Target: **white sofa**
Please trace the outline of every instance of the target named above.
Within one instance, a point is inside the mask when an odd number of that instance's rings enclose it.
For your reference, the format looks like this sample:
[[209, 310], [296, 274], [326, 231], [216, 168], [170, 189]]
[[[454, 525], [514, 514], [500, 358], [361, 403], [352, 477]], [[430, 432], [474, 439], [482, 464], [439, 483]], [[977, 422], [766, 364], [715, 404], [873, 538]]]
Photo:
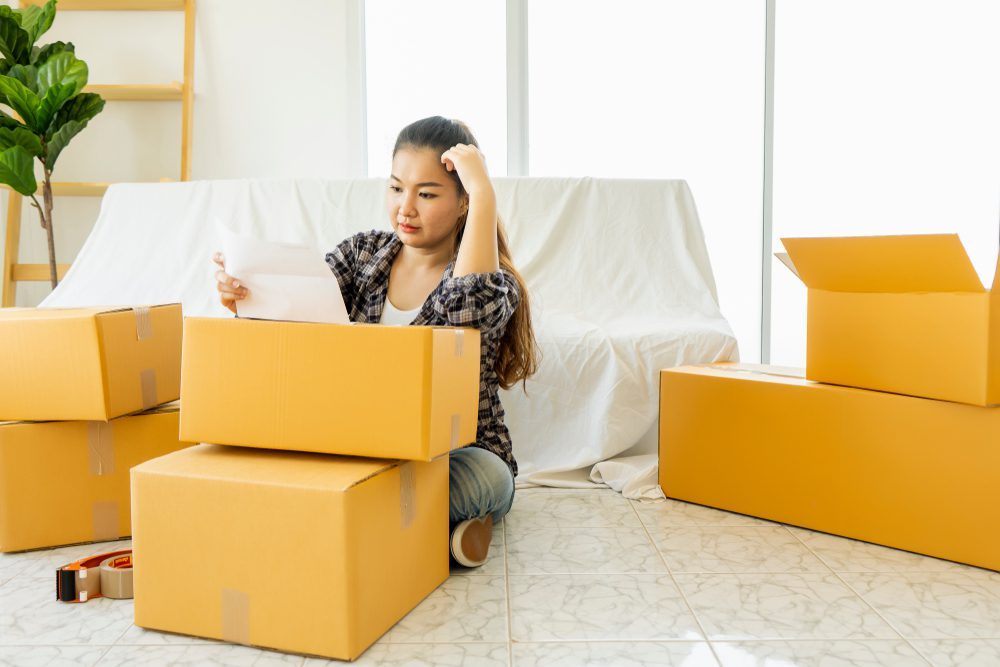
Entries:
[[[634, 496], [654, 496], [655, 451], [659, 368], [737, 358], [734, 334], [719, 311], [712, 272], [692, 196], [684, 181], [535, 178], [496, 178], [498, 206], [508, 228], [514, 259], [530, 287], [536, 331], [544, 359], [539, 373], [527, 383], [527, 395], [519, 387], [502, 394], [523, 483], [584, 485], [595, 463], [623, 455], [639, 455], [631, 467], [616, 466], [612, 485]], [[229, 316], [217, 302], [210, 253], [220, 246], [213, 218], [268, 240], [312, 244], [322, 253], [353, 232], [390, 227], [384, 207], [384, 179], [356, 180], [255, 180], [113, 185], [106, 193], [96, 225], [64, 280], [41, 306], [183, 302], [185, 315]]]

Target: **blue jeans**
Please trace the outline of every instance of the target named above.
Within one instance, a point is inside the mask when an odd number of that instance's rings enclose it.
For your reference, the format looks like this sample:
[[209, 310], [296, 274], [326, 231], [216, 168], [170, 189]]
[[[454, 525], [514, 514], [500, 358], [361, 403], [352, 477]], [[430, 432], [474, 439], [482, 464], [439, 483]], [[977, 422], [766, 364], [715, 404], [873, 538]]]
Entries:
[[482, 517], [492, 513], [494, 523], [498, 522], [511, 508], [514, 496], [514, 479], [509, 467], [501, 458], [489, 451], [476, 446], [469, 446], [450, 452], [450, 521], [453, 525], [466, 519]]

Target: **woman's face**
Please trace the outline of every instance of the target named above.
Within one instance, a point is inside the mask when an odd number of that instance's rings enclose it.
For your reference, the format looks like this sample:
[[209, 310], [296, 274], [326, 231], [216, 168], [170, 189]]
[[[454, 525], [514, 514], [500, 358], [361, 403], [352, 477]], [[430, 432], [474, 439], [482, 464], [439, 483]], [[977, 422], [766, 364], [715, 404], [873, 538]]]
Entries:
[[393, 228], [399, 240], [407, 246], [423, 249], [435, 249], [446, 243], [454, 243], [458, 217], [467, 210], [467, 196], [459, 197], [454, 179], [441, 163], [439, 154], [430, 149], [400, 148], [394, 157], [386, 197], [387, 211]]

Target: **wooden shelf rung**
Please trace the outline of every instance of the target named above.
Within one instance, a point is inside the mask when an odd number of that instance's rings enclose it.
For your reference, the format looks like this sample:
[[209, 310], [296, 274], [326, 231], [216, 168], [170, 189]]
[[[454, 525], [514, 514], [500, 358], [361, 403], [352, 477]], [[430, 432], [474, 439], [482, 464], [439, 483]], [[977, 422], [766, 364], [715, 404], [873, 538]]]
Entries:
[[183, 100], [184, 84], [175, 81], [168, 84], [101, 84], [89, 85], [84, 88], [84, 92], [92, 92], [100, 94], [105, 100], [112, 101], [179, 101]]
[[[46, 262], [45, 264], [14, 264], [11, 268], [11, 279], [16, 282], [25, 281], [50, 281], [50, 270], [49, 266]], [[70, 264], [57, 264], [57, 276], [61, 280], [70, 266]]]
[[[58, 4], [58, 11], [182, 11], [186, 8], [184, 0], [60, 0]], [[21, 6], [34, 5], [44, 5], [47, 0], [21, 0]]]

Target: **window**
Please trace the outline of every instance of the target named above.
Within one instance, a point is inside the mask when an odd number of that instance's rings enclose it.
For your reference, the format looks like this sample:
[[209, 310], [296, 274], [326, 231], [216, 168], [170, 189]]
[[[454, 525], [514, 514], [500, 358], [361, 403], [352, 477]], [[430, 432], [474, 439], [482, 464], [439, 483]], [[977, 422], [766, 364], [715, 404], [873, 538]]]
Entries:
[[[1000, 21], [1000, 4], [991, 1], [915, 2], [908, 0], [841, 0], [835, 3], [813, 1], [779, 2], [776, 13], [773, 248], [780, 252], [782, 236], [834, 236], [958, 232], [985, 284], [991, 283], [997, 258], [1000, 181], [1000, 47], [994, 32]], [[806, 289], [776, 260], [772, 269], [771, 362], [784, 365], [804, 366]]]
[[399, 131], [408, 124], [423, 117], [439, 115], [462, 120], [470, 126], [486, 156], [488, 169], [493, 177], [507, 174], [506, 85], [506, 4], [501, 0], [479, 0], [472, 2], [457, 0], [423, 0], [417, 3], [398, 0], [370, 0], [365, 3], [367, 91], [368, 175], [388, 176], [391, 164], [391, 152]]

